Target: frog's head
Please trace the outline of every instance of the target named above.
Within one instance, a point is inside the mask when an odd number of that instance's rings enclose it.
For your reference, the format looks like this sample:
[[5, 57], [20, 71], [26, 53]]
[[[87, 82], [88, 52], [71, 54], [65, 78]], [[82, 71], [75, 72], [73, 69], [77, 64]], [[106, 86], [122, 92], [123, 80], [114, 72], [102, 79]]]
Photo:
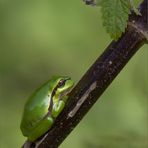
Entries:
[[55, 76], [51, 78], [53, 79], [51, 80], [54, 80], [54, 86], [52, 92], [52, 97], [58, 99], [56, 98], [61, 99], [69, 93], [74, 84], [73, 80], [70, 79], [72, 78], [65, 76]]

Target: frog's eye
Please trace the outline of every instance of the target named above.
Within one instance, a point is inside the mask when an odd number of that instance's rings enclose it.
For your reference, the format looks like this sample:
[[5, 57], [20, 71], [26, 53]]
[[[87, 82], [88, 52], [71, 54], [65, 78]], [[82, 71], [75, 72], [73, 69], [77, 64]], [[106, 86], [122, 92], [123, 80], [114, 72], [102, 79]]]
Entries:
[[66, 81], [64, 80], [60, 80], [58, 84], [58, 88], [63, 87], [64, 86]]

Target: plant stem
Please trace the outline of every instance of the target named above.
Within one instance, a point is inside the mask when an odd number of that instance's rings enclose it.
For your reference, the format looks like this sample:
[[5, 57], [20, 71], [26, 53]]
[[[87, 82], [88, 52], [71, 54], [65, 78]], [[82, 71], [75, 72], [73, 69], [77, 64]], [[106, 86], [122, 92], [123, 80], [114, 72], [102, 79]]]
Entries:
[[122, 69], [128, 62], [131, 57], [138, 51], [143, 44], [147, 43], [148, 39], [148, 22], [147, 17], [148, 19], [147, 4], [148, 4], [147, 0], [144, 0], [140, 7], [141, 16], [137, 16], [132, 13], [129, 20], [128, 26], [126, 31], [118, 41], [114, 41], [110, 44], [99, 58], [95, 62], [84, 75], [78, 83], [71, 92], [69, 96], [69, 101], [66, 106], [62, 112], [58, 117], [55, 122], [52, 128], [48, 132], [47, 134], [37, 141], [33, 143], [26, 142], [23, 147], [26, 148], [57, 148], [81, 120], [93, 105], [97, 101], [101, 95], [111, 83], [119, 73]]

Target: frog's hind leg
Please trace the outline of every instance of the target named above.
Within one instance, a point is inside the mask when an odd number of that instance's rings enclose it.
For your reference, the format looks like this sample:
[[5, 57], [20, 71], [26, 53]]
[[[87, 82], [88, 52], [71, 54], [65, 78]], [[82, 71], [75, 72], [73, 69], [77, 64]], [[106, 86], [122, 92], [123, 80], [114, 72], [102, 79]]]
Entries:
[[34, 141], [46, 133], [51, 127], [53, 123], [53, 121], [52, 117], [48, 117], [44, 119], [40, 122], [40, 124], [35, 127], [30, 133], [28, 137], [29, 142], [30, 141]]

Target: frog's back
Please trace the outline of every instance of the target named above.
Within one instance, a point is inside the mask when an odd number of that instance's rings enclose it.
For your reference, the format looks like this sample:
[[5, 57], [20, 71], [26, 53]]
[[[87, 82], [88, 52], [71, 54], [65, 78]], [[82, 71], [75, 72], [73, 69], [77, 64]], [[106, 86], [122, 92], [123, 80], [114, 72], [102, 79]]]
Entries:
[[28, 100], [24, 108], [23, 119], [22, 117], [21, 128], [22, 132], [24, 136], [26, 136], [36, 128], [40, 122], [46, 115], [47, 114], [50, 103], [51, 96], [52, 86], [50, 83], [51, 82], [47, 82], [33, 93], [32, 95]]

